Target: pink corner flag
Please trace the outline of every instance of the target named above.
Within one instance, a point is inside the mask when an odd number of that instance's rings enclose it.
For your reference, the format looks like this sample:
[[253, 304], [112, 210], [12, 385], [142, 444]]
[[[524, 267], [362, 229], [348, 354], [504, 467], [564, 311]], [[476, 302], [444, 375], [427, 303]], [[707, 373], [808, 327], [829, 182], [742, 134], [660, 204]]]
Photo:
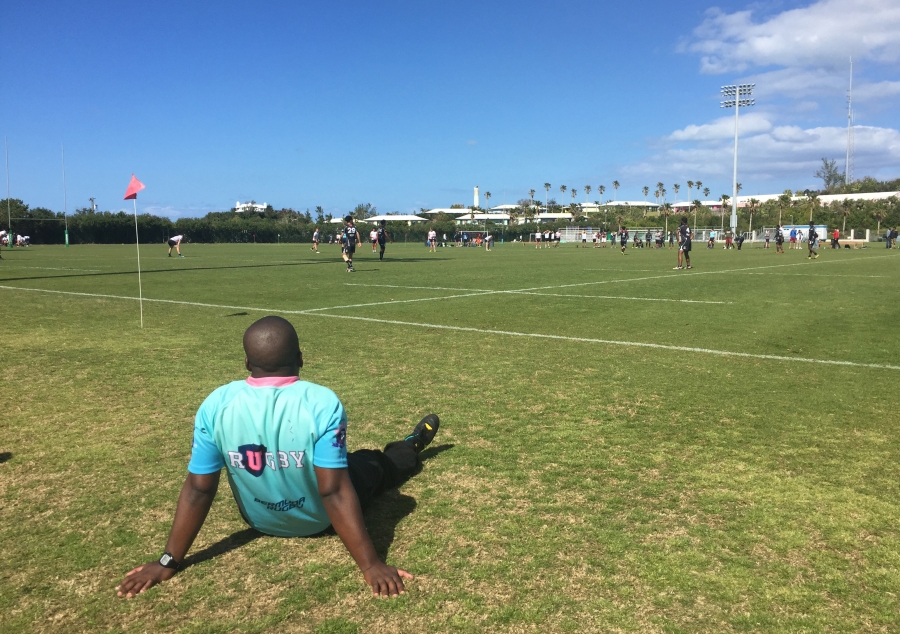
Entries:
[[145, 189], [145, 185], [142, 183], [132, 174], [131, 180], [125, 193], [124, 200], [133, 199], [137, 199], [137, 193], [142, 190]]

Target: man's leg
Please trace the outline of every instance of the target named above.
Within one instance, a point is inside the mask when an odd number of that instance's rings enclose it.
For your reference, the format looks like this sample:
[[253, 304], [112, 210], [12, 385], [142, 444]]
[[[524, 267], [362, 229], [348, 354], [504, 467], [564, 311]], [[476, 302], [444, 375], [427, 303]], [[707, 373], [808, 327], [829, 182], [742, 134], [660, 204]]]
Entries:
[[359, 499], [361, 508], [365, 509], [376, 497], [384, 492], [400, 485], [417, 472], [421, 465], [420, 453], [433, 439], [439, 427], [439, 418], [432, 413], [422, 419], [407, 439], [390, 443], [382, 451], [363, 449], [348, 454], [348, 467], [350, 478]]

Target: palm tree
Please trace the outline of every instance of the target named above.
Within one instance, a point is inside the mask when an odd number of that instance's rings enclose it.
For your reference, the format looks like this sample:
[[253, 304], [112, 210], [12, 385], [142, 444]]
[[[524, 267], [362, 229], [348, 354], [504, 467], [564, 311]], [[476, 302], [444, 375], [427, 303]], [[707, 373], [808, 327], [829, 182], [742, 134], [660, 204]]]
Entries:
[[695, 182], [695, 185], [698, 191], [698, 195], [701, 191], [702, 186], [702, 182], [698, 180], [698, 181]]
[[703, 203], [699, 199], [695, 199], [692, 204], [692, 206], [694, 213], [694, 233], [696, 233], [696, 228], [697, 216], [700, 209], [703, 208]]
[[614, 202], [616, 199], [616, 195], [618, 187], [619, 189], [620, 183], [616, 180], [614, 180], [612, 184], [616, 193], [614, 193]]
[[661, 190], [662, 189], [658, 187], [655, 191], [654, 193], [655, 197], [657, 200], [657, 207], [659, 204], [659, 199], [662, 194]]
[[752, 228], [753, 216], [759, 210], [760, 201], [754, 198], [750, 198], [747, 204], [747, 210], [749, 217], [749, 227], [748, 231], [751, 236], [752, 241]]
[[533, 222], [535, 215], [535, 206], [531, 205], [525, 210], [524, 215], [526, 222]]
[[708, 187], [703, 189], [704, 198], [708, 198], [710, 194], [710, 190]]
[[571, 194], [572, 199], [573, 203], [572, 201], [573, 206], [575, 204], [575, 200], [577, 193], [577, 189], [573, 187], [570, 192]]
[[565, 185], [561, 185], [560, 188], [561, 193], [564, 195], [567, 189], [567, 186]]
[[588, 202], [588, 198], [592, 188], [590, 185], [586, 185], [584, 188], [586, 196], [585, 202]]
[[[581, 216], [582, 207], [574, 201], [574, 195], [573, 196], [573, 201], [570, 207], [570, 213], [572, 214], [573, 222], [577, 222]], [[573, 189], [572, 191], [575, 195], [576, 191], [577, 190]]]
[[778, 197], [779, 211], [779, 227], [783, 226], [782, 225], [782, 213], [784, 207], [790, 207], [792, 200], [793, 195], [791, 190], [787, 189]]
[[606, 188], [605, 187], [604, 185], [599, 185], [601, 186], [598, 186], [597, 191], [599, 192], [602, 202], [602, 198]]
[[547, 182], [544, 183], [545, 193], [545, 211], [547, 211], [548, 200], [547, 198], [550, 187], [551, 189], [551, 184]]
[[689, 199], [690, 199], [692, 195], [691, 191], [693, 187], [694, 183], [692, 180], [687, 180], [686, 183], [689, 190], [688, 200]]
[[534, 197], [535, 193], [536, 193], [534, 189], [530, 189], [529, 191], [529, 195], [532, 201], [532, 205], [533, 203]]
[[876, 208], [873, 213], [873, 217], [877, 220], [877, 232], [876, 230], [877, 235], [880, 235], [880, 224], [884, 219], [886, 214], [884, 208]]
[[674, 192], [676, 201], [677, 201], [678, 194], [680, 189], [680, 185], [678, 184], [674, 184], [673, 187]]
[[720, 197], [721, 205], [720, 211], [721, 219], [721, 229], [724, 234], [724, 218], [725, 208], [730, 200], [731, 196], [724, 194]]
[[487, 191], [484, 193], [486, 207], [489, 208], [489, 201], [492, 195], [491, 192]]
[[644, 186], [642, 189], [642, 192], [644, 196], [646, 202], [647, 197], [649, 193], [649, 188], [648, 186]]
[[841, 233], [844, 234], [846, 227], [846, 221], [851, 212], [851, 209], [849, 201], [845, 199], [841, 204], [840, 213], [842, 214], [843, 218], [842, 230]]
[[807, 190], [804, 192], [807, 197], [809, 202], [810, 212], [809, 221], [812, 222], [813, 218], [813, 212], [815, 208], [819, 207], [820, 203], [817, 193]]
[[662, 205], [661, 212], [665, 218], [665, 233], [664, 235], [668, 236], [668, 218], [672, 211], [672, 204], [667, 202]]

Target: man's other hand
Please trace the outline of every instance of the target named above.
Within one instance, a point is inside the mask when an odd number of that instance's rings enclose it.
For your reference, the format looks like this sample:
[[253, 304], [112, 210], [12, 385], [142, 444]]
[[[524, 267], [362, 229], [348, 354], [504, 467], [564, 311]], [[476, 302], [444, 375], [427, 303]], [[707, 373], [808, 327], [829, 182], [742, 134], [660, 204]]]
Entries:
[[367, 570], [363, 572], [365, 580], [370, 586], [373, 592], [373, 596], [384, 597], [396, 597], [405, 592], [405, 588], [402, 578], [413, 580], [414, 576], [406, 571], [382, 563], [378, 563]]
[[166, 568], [159, 564], [157, 560], [135, 568], [129, 572], [116, 588], [118, 597], [131, 598], [145, 591], [158, 584], [171, 578], [175, 575], [176, 571], [170, 568]]

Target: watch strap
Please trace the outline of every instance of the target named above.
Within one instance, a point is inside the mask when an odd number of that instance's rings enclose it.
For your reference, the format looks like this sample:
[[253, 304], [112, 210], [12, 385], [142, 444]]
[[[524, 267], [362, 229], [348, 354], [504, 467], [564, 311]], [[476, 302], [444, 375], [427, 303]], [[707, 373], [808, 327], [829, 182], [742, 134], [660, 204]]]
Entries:
[[182, 564], [176, 561], [174, 557], [170, 553], [166, 551], [160, 558], [158, 562], [161, 566], [178, 571], [182, 569]]

